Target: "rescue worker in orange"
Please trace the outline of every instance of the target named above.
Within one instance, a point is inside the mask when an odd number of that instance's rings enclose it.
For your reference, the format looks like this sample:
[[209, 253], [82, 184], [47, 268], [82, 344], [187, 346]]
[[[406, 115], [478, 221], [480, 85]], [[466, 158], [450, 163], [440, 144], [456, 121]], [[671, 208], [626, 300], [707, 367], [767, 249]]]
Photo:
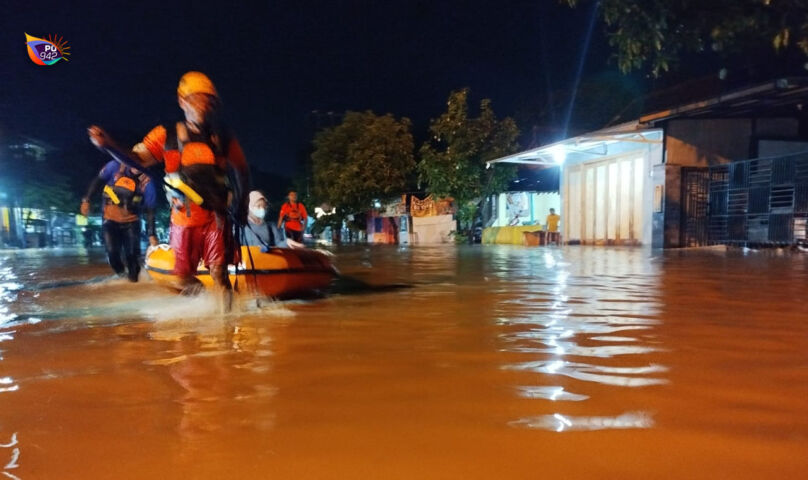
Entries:
[[278, 229], [283, 225], [286, 238], [299, 243], [303, 243], [303, 233], [306, 227], [308, 216], [304, 204], [297, 202], [297, 191], [291, 190], [288, 195], [288, 201], [282, 205], [280, 212], [278, 223]]
[[147, 232], [150, 245], [157, 245], [154, 210], [156, 206], [157, 195], [155, 186], [146, 175], [111, 159], [101, 170], [91, 183], [86, 194], [82, 199], [80, 214], [87, 216], [90, 210], [90, 200], [103, 184], [103, 236], [109, 263], [117, 275], [122, 276], [126, 275], [131, 282], [137, 282], [140, 269], [140, 249], [141, 214], [145, 212]]
[[[195, 276], [200, 259], [204, 261], [216, 286], [229, 291], [231, 287], [226, 266], [237, 261], [233, 225], [246, 217], [246, 194], [249, 181], [249, 169], [238, 140], [222, 121], [220, 98], [214, 84], [205, 74], [191, 71], [181, 77], [177, 91], [179, 107], [183, 110], [185, 119], [175, 125], [160, 125], [154, 128], [133, 148], [129, 158], [146, 168], [156, 165], [164, 165], [172, 209], [171, 213], [170, 244], [175, 255], [174, 274], [180, 278], [180, 285], [188, 294], [197, 291], [198, 282]], [[100, 127], [92, 126], [89, 130], [90, 139], [94, 144], [122, 161], [120, 150], [109, 136]]]

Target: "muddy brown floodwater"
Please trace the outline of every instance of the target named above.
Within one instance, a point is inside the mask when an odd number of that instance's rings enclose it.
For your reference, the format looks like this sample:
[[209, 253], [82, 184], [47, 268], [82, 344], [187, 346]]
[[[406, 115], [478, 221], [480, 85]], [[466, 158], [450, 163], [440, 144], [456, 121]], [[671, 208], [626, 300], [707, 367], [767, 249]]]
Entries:
[[104, 278], [109, 272], [100, 255], [77, 252], [0, 252], [0, 479], [494, 479], [717, 479], [806, 478], [808, 459], [808, 255], [768, 252], [670, 251], [579, 247], [531, 249], [493, 246], [460, 248], [347, 248], [337, 251], [337, 263], [343, 274], [377, 285], [406, 284], [411, 287], [369, 290], [348, 286], [323, 299], [263, 304], [244, 300], [234, 316], [211, 315], [208, 298], [181, 299], [147, 282], [134, 285]]

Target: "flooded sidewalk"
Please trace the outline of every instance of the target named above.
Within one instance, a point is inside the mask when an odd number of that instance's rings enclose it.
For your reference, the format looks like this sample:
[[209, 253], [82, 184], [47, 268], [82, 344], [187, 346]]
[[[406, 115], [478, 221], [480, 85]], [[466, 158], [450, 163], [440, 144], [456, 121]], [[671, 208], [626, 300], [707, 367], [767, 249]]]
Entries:
[[360, 284], [407, 286], [387, 289], [343, 288], [323, 299], [258, 304], [245, 298], [234, 315], [211, 315], [209, 299], [179, 297], [146, 281], [136, 284], [111, 278], [101, 252], [0, 252], [0, 478], [129, 478], [460, 479], [516, 478], [731, 479], [801, 478], [808, 467], [808, 254], [776, 252], [652, 251], [638, 248], [469, 246], [440, 248], [348, 247], [336, 251], [337, 268]]

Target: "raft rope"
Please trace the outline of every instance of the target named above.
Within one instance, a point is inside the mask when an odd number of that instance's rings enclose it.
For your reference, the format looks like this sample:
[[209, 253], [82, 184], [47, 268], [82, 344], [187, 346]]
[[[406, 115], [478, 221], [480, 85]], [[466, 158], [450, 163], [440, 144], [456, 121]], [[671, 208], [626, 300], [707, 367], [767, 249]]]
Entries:
[[[254, 233], [263, 246], [269, 251], [272, 247], [262, 240], [249, 223], [249, 219], [245, 227], [248, 228]], [[257, 274], [251, 251], [248, 244], [248, 254], [252, 268], [254, 279], [257, 285]], [[244, 233], [245, 229], [246, 228], [242, 227], [242, 236]], [[269, 229], [270, 236], [273, 236], [271, 231]], [[267, 228], [270, 229], [269, 225], [267, 223]]]

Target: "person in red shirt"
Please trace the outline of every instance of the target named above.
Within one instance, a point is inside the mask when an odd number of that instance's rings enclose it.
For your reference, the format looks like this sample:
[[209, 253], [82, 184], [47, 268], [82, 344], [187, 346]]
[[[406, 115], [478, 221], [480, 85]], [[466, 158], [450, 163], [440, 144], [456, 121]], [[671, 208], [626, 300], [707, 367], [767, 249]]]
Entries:
[[[219, 95], [210, 79], [200, 72], [189, 72], [181, 77], [177, 91], [179, 105], [186, 118], [175, 125], [154, 127], [132, 150], [131, 158], [145, 168], [160, 164], [164, 166], [167, 184], [172, 185], [170, 243], [175, 255], [174, 274], [180, 278], [180, 287], [185, 288], [199, 286], [195, 276], [199, 262], [203, 260], [217, 286], [229, 291], [230, 285], [226, 265], [235, 261], [233, 223], [246, 215], [246, 187], [249, 183], [249, 170], [239, 142], [221, 120]], [[112, 140], [100, 127], [92, 126], [89, 130], [90, 139], [99, 148], [120, 151]]]
[[282, 205], [278, 222], [278, 228], [284, 225], [285, 237], [299, 243], [303, 243], [303, 233], [306, 227], [308, 217], [304, 204], [297, 202], [297, 191], [291, 190], [288, 195], [288, 201]]

